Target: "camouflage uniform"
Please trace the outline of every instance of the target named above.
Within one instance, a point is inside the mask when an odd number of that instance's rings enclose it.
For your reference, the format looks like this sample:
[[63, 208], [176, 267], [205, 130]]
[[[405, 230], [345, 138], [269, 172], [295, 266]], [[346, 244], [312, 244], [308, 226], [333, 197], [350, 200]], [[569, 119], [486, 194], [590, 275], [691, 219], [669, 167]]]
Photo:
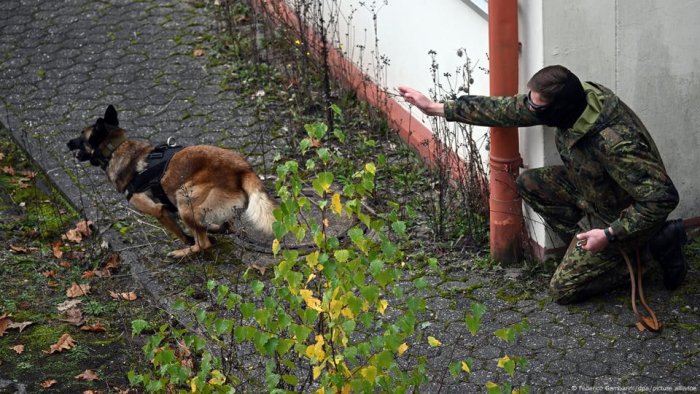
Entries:
[[[551, 280], [550, 290], [555, 299], [563, 303], [580, 299], [583, 288], [590, 283], [603, 281], [604, 276], [620, 278], [615, 272], [623, 273], [625, 269], [617, 246], [630, 252], [645, 242], [662, 227], [668, 215], [678, 204], [679, 196], [665, 169], [657, 148], [645, 127], [633, 111], [608, 89], [598, 84], [585, 81], [583, 85], [588, 105], [570, 129], [556, 129], [556, 145], [564, 166], [552, 166], [524, 171], [516, 180], [522, 198], [537, 212], [565, 242], [578, 232], [577, 225], [586, 215], [597, 228], [611, 226], [617, 240], [600, 253], [576, 251], [574, 238]], [[504, 127], [521, 127], [541, 124], [540, 119], [527, 107], [525, 94], [512, 97], [465, 96], [445, 103], [445, 115], [447, 120], [485, 126]]]

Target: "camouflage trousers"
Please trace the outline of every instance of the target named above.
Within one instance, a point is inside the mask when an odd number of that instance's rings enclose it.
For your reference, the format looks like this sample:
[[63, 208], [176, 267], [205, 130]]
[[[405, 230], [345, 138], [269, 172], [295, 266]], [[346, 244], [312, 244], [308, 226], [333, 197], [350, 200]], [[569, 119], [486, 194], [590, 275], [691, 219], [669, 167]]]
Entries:
[[[554, 273], [549, 286], [550, 293], [556, 302], [563, 304], [579, 301], [629, 283], [629, 276], [622, 252], [626, 253], [634, 263], [636, 256], [636, 251], [658, 228], [629, 241], [612, 243], [602, 251], [594, 253], [577, 249], [574, 234], [588, 230], [581, 228], [582, 219], [596, 212], [584, 212], [580, 198], [581, 194], [569, 178], [564, 166], [551, 166], [524, 171], [518, 178], [516, 183], [522, 199], [543, 218], [546, 223], [564, 242], [569, 244], [566, 253]], [[594, 228], [603, 228], [606, 224], [589, 220], [587, 226]]]

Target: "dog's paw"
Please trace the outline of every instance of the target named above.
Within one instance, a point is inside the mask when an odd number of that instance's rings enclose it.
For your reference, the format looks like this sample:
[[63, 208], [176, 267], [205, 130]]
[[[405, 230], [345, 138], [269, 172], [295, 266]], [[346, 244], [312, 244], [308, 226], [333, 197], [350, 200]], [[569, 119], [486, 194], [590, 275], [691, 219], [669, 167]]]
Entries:
[[196, 253], [199, 252], [199, 248], [195, 245], [194, 246], [181, 249], [173, 251], [167, 254], [167, 257], [176, 259], [180, 259], [182, 258]]

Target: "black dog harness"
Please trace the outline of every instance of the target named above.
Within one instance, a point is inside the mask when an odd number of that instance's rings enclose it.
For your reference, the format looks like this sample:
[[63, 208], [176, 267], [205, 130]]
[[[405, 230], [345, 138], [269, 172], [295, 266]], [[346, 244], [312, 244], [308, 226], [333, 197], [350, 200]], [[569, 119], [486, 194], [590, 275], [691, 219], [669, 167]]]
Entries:
[[136, 193], [141, 193], [150, 190], [156, 200], [163, 204], [169, 210], [173, 212], [177, 211], [176, 207], [168, 198], [161, 185], [161, 178], [167, 167], [167, 166], [173, 155], [185, 147], [175, 145], [163, 144], [156, 147], [146, 158], [147, 164], [146, 169], [138, 173], [126, 187], [126, 196], [128, 201]]

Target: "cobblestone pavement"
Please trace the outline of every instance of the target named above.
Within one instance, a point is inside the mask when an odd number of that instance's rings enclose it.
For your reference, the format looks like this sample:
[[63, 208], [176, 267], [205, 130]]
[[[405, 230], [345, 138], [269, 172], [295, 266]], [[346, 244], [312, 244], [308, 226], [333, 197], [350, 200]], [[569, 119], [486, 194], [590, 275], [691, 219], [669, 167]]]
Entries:
[[[220, 89], [223, 69], [207, 68], [205, 60], [192, 56], [192, 44], [202, 33], [213, 33], [214, 22], [207, 10], [182, 1], [3, 0], [0, 4], [0, 119], [75, 205], [84, 209], [87, 217], [106, 228], [115, 223], [144, 222], [110, 186], [101, 170], [77, 165], [65, 148], [65, 142], [103, 113], [107, 104], [116, 104], [122, 124], [136, 136], [160, 142], [172, 136], [181, 144], [200, 143], [218, 144], [240, 150], [253, 159], [274, 150], [275, 141], [256, 126], [248, 109], [238, 106], [235, 92]], [[456, 262], [428, 281], [428, 310], [420, 332], [441, 339], [443, 346], [431, 349], [424, 340], [406, 354], [424, 354], [429, 359], [429, 382], [420, 391], [457, 393], [485, 391], [484, 383], [511, 381], [516, 385], [528, 384], [533, 392], [601, 392], [700, 389], [700, 296], [698, 292], [698, 268], [695, 262], [685, 286], [672, 294], [663, 289], [657, 275], [647, 280], [647, 298], [666, 326], [660, 335], [635, 330], [626, 290], [568, 308], [549, 302], [544, 291], [519, 291], [523, 275], [517, 268], [489, 275], [470, 270], [468, 262]], [[194, 268], [183, 265], [147, 266], [142, 263], [171, 245], [159, 231], [141, 223], [130, 231], [143, 233], [144, 244], [124, 245], [115, 231], [105, 233], [115, 248], [119, 248], [155, 298], [167, 306], [170, 276]], [[473, 301], [488, 307], [480, 333], [472, 338], [463, 320]], [[527, 318], [530, 328], [511, 345], [491, 334], [496, 330]], [[507, 354], [526, 357], [529, 366], [518, 371], [512, 379], [496, 367], [497, 359]], [[474, 358], [473, 373], [455, 379], [448, 373], [448, 363], [468, 357]], [[227, 270], [226, 257], [222, 251], [216, 269]]]

